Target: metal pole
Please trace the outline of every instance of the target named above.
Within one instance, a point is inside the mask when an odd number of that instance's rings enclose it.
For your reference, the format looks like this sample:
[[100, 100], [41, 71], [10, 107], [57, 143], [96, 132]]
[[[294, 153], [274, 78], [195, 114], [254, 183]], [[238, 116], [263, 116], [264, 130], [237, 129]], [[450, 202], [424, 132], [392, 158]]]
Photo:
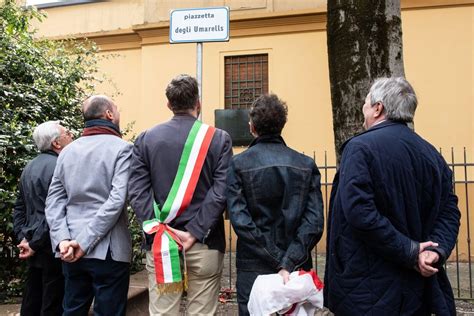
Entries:
[[201, 104], [201, 110], [198, 119], [202, 121], [202, 61], [203, 43], [198, 41], [197, 46], [197, 52], [196, 50], [197, 56], [196, 64], [197, 68], [196, 72], [197, 74], [197, 79], [199, 91], [199, 100]]

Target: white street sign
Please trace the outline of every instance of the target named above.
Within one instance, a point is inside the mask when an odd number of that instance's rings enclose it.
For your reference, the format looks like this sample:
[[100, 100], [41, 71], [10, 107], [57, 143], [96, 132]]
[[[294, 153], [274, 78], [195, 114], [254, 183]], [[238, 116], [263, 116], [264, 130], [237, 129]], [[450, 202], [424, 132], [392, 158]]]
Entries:
[[178, 9], [171, 11], [170, 20], [170, 31], [169, 33], [170, 43], [208, 42], [229, 41], [229, 7], [213, 7], [210, 8]]

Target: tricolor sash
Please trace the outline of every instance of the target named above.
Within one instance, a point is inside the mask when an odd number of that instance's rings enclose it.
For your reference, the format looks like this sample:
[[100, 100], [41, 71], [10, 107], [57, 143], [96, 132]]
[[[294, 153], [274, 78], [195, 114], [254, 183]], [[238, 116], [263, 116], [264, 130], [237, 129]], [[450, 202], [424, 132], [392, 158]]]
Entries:
[[212, 139], [216, 129], [196, 119], [187, 137], [180, 160], [177, 172], [170, 191], [164, 204], [161, 210], [158, 204], [154, 201], [154, 210], [155, 218], [144, 222], [143, 229], [147, 234], [155, 234], [152, 250], [154, 258], [157, 288], [160, 293], [179, 292], [186, 288], [186, 271], [184, 266], [184, 278], [182, 273], [180, 257], [180, 252], [184, 255], [184, 250], [178, 237], [171, 231], [167, 225], [185, 211], [191, 202]]

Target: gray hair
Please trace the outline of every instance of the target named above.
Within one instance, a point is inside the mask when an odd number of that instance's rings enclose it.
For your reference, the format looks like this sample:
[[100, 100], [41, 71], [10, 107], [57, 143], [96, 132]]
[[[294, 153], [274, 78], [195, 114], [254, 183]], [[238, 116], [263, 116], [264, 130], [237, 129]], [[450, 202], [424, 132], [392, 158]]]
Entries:
[[373, 84], [370, 89], [370, 98], [371, 106], [378, 102], [382, 103], [384, 107], [386, 118], [394, 121], [411, 122], [413, 121], [414, 116], [417, 105], [417, 98], [413, 88], [405, 78], [401, 77], [392, 77], [388, 78], [378, 78]]
[[60, 125], [60, 121], [48, 121], [39, 125], [34, 129], [33, 136], [34, 141], [38, 149], [42, 152], [44, 152], [52, 149], [52, 142], [56, 139], [61, 135]]

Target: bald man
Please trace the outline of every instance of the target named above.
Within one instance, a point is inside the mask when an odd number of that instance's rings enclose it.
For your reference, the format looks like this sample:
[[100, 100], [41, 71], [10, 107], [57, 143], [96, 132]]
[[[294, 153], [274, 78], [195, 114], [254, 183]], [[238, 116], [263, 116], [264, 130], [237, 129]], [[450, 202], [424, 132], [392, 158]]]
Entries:
[[131, 257], [131, 239], [128, 227], [127, 213], [125, 204], [132, 146], [122, 139], [119, 126], [120, 116], [116, 104], [107, 96], [97, 95], [85, 101], [82, 108], [85, 124], [82, 136], [63, 150], [59, 156], [46, 202], [46, 216], [50, 229], [50, 234], [53, 251], [63, 260], [63, 273], [65, 278], [64, 315], [86, 315], [94, 298], [94, 315], [125, 315], [129, 280], [129, 265]]

